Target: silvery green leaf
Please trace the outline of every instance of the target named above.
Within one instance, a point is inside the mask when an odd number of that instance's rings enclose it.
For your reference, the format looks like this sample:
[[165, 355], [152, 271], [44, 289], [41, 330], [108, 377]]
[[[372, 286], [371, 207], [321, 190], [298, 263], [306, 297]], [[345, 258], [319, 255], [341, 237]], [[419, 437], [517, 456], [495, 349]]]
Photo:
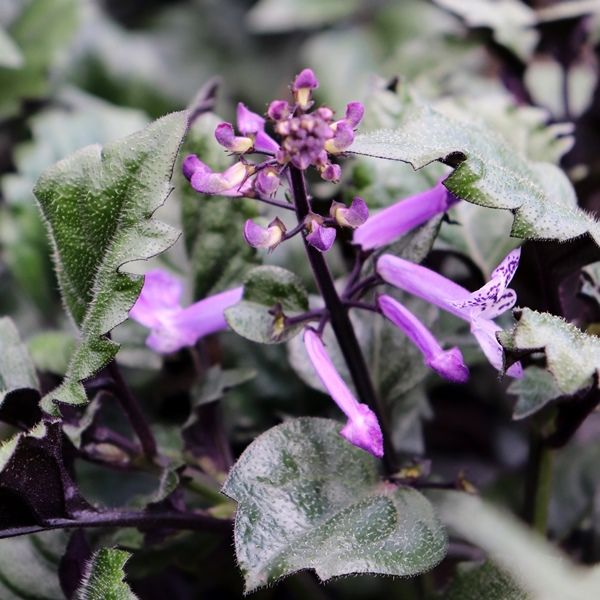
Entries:
[[561, 396], [562, 394], [555, 381], [552, 374], [546, 370], [535, 366], [531, 366], [525, 369], [522, 378], [513, 380], [507, 391], [511, 394], [516, 395], [518, 398], [513, 410], [513, 419], [522, 419], [531, 415], [540, 410], [551, 401]]
[[429, 502], [417, 490], [382, 482], [379, 476], [377, 459], [350, 445], [339, 435], [340, 423], [320, 418], [300, 418], [287, 421], [261, 435], [247, 448], [231, 471], [222, 491], [238, 502], [235, 527], [235, 543], [238, 562], [244, 574], [247, 593], [296, 571], [311, 567], [322, 580], [353, 573], [375, 573], [402, 576], [410, 576], [432, 569], [446, 553], [446, 536]]
[[123, 266], [130, 262], [149, 258], [162, 252], [173, 244], [179, 235], [176, 230], [152, 218], [154, 211], [163, 204], [170, 191], [170, 179], [181, 142], [187, 127], [187, 116], [184, 111], [163, 117], [140, 132], [106, 146], [89, 146], [61, 161], [43, 173], [34, 190], [47, 225], [54, 251], [55, 264], [62, 296], [67, 310], [80, 331], [80, 343], [71, 360], [64, 383], [43, 400], [46, 410], [54, 410], [53, 401], [75, 404], [86, 403], [86, 396], [80, 381], [91, 376], [113, 359], [119, 346], [105, 335], [126, 319], [141, 290], [142, 278], [124, 273]]
[[15, 325], [9, 317], [2, 317], [0, 321], [0, 405], [9, 393], [19, 389], [38, 389], [39, 384], [34, 364], [26, 347], [21, 341]]
[[74, 596], [75, 600], [137, 600], [137, 596], [132, 591], [124, 580], [124, 566], [132, 554], [115, 548], [100, 548], [92, 557], [87, 567], [86, 572], [80, 586], [76, 591]]

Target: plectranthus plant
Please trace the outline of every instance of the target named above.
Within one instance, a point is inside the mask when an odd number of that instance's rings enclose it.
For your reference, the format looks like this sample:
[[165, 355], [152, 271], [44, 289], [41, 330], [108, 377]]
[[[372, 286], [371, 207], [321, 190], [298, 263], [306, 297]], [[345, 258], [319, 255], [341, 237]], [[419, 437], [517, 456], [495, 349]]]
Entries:
[[[294, 77], [285, 95], [257, 107], [238, 102], [233, 124], [213, 115], [219, 82], [208, 81], [187, 111], [167, 115], [129, 136], [103, 146], [86, 146], [44, 171], [33, 189], [47, 230], [62, 303], [76, 336], [53, 335], [26, 348], [10, 318], [0, 320], [0, 419], [15, 429], [0, 448], [0, 537], [40, 535], [36, 548], [61, 558], [53, 586], [69, 598], [146, 598], [148, 565], [211, 577], [211, 555], [234, 554], [247, 593], [275, 584], [286, 592], [286, 576], [295, 577], [303, 595], [317, 596], [314, 586], [339, 576], [387, 575], [413, 598], [476, 598], [593, 599], [599, 571], [575, 566], [542, 538], [550, 529], [552, 455], [575, 437], [599, 403], [600, 345], [597, 336], [553, 313], [550, 264], [535, 241], [586, 241], [577, 264], [586, 265], [584, 293], [598, 301], [597, 255], [600, 227], [594, 216], [578, 207], [572, 184], [556, 165], [531, 159], [481, 120], [468, 125], [451, 113], [429, 105], [395, 81], [377, 85], [365, 103], [349, 98], [345, 107], [320, 103], [318, 75], [307, 67]], [[530, 449], [523, 495], [521, 516], [537, 533], [481, 500], [476, 462], [445, 461], [425, 432], [437, 409], [457, 421], [476, 390], [492, 398], [515, 396], [514, 419], [529, 419]], [[387, 202], [377, 175], [393, 167], [419, 182]], [[533, 267], [544, 290], [546, 306], [521, 290]], [[0, 551], [0, 591], [20, 588], [3, 571]], [[554, 575], [552, 590], [531, 573], [538, 568]], [[180, 211], [180, 219], [159, 220], [169, 205]], [[448, 576], [457, 561], [473, 562]], [[503, 444], [523, 444], [518, 435]], [[31, 547], [14, 546], [27, 557]]]

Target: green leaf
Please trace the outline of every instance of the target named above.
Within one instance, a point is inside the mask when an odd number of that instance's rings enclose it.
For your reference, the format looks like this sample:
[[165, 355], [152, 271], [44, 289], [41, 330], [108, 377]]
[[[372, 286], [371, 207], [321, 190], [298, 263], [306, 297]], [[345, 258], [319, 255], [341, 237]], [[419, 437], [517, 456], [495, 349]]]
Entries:
[[566, 175], [557, 167], [548, 163], [532, 162], [514, 150], [506, 140], [481, 122], [448, 116], [425, 105], [416, 105], [403, 113], [397, 130], [383, 129], [359, 135], [349, 151], [356, 154], [408, 162], [417, 170], [434, 161], [440, 161], [456, 165], [456, 170], [444, 181], [447, 188], [460, 198], [477, 205], [514, 212], [514, 218], [511, 235], [531, 239], [553, 239], [565, 241], [588, 233], [600, 245], [600, 226], [594, 218], [578, 208], [574, 190]]
[[320, 418], [300, 418], [288, 421], [264, 433], [249, 446], [232, 469], [222, 491], [238, 502], [235, 527], [235, 543], [238, 562], [244, 574], [247, 593], [272, 582], [283, 576], [303, 569], [312, 568], [322, 580], [351, 573], [372, 573], [411, 576], [431, 569], [445, 556], [446, 536], [429, 502], [416, 490], [384, 483], [379, 478], [377, 459], [349, 444], [339, 435], [340, 423]]
[[80, 586], [75, 593], [75, 600], [138, 600], [136, 596], [124, 581], [124, 567], [131, 555], [129, 552], [112, 548], [103, 548], [95, 552], [87, 567], [86, 573]]
[[25, 345], [21, 341], [17, 330], [12, 320], [4, 316], [0, 321], [0, 405], [10, 392], [20, 389], [31, 389], [36, 390], [40, 387], [34, 365]]
[[[586, 600], [595, 598], [600, 587], [600, 569], [577, 566], [566, 556], [543, 538], [526, 527], [513, 516], [490, 505], [475, 497], [463, 493], [446, 492], [431, 494], [435, 499], [434, 504], [439, 511], [442, 519], [455, 534], [484, 550], [492, 561], [512, 579], [528, 600]], [[483, 594], [480, 598], [489, 598]]]
[[69, 362], [76, 347], [76, 341], [71, 333], [56, 330], [39, 333], [28, 340], [27, 345], [34, 364], [37, 370], [64, 376], [67, 371]]
[[64, 552], [68, 538], [64, 532], [56, 531], [50, 531], [0, 541], [0, 597], [4, 600], [64, 600], [64, 595], [61, 590], [58, 577], [58, 570], [61, 557]]
[[584, 333], [575, 326], [553, 315], [525, 308], [513, 311], [518, 323], [511, 330], [500, 332], [498, 338], [505, 351], [511, 354], [517, 354], [537, 352], [544, 352], [548, 371], [552, 374], [558, 392], [564, 395], [571, 395], [597, 384], [600, 373], [600, 338]]
[[63, 300], [71, 316], [81, 331], [81, 341], [71, 360], [64, 383], [44, 399], [46, 410], [52, 410], [52, 400], [73, 404], [86, 403], [85, 393], [80, 381], [91, 376], [115, 357], [119, 347], [105, 335], [125, 319], [141, 290], [142, 278], [129, 275], [121, 270], [126, 263], [151, 257], [163, 251], [176, 241], [178, 234], [174, 229], [152, 218], [153, 213], [164, 202], [170, 191], [169, 182], [179, 147], [187, 126], [187, 113], [181, 112], [163, 117], [140, 132], [104, 147], [92, 146], [83, 149], [44, 172], [34, 190], [46, 221], [54, 250], [55, 263]]
[[297, 334], [302, 329], [303, 324], [284, 326], [283, 317], [276, 313], [279, 306], [287, 317], [308, 310], [308, 294], [302, 282], [295, 274], [280, 267], [272, 266], [261, 266], [251, 270], [244, 281], [244, 289], [242, 301], [225, 311], [225, 317], [230, 327], [238, 334], [252, 341], [268, 344], [285, 342]]
[[525, 62], [531, 55], [539, 38], [539, 33], [535, 30], [536, 16], [535, 11], [519, 0], [435, 0], [436, 4], [453, 12], [459, 16], [472, 28], [485, 27], [491, 29], [495, 40], [510, 50]]
[[[178, 168], [177, 187], [181, 196], [182, 221], [185, 246], [191, 265], [193, 285], [193, 297], [197, 299], [222, 291], [240, 283], [250, 267], [258, 263], [259, 259], [257, 252], [245, 242], [242, 232], [245, 220], [259, 216], [255, 201], [247, 199], [237, 199], [226, 197], [209, 196], [196, 192]], [[215, 127], [223, 121], [211, 112], [196, 118], [186, 138], [182, 153], [182, 158], [191, 153], [198, 155], [207, 164], [216, 171], [222, 171], [231, 165], [231, 160], [217, 142], [214, 136]]]
[[458, 572], [452, 583], [443, 596], [443, 600], [529, 600], [528, 596], [516, 586], [512, 579], [492, 563], [486, 562], [481, 565], [467, 563], [458, 565]]
[[11, 115], [19, 110], [20, 100], [25, 99], [38, 98], [47, 93], [50, 82], [48, 72], [57, 56], [58, 51], [69, 42], [77, 26], [79, 5], [77, 0], [57, 0], [50, 2], [43, 0], [32, 0], [23, 4], [23, 9], [8, 29], [8, 33], [20, 50], [24, 60], [21, 68], [7, 67], [0, 67], [0, 119]]
[[359, 0], [260, 0], [247, 14], [248, 25], [251, 30], [258, 33], [279, 33], [292, 30], [312, 28], [335, 22], [353, 13], [360, 5]]
[[539, 411], [551, 401], [562, 395], [551, 373], [544, 369], [535, 366], [531, 366], [524, 370], [523, 378], [514, 380], [508, 388], [508, 392], [519, 397], [513, 409], [513, 419], [523, 419]]
[[214, 365], [207, 370], [202, 381], [197, 387], [192, 390], [192, 406], [196, 407], [208, 404], [222, 399], [230, 389], [251, 381], [256, 375], [256, 371], [247, 368], [227, 369], [222, 369], [220, 365]]

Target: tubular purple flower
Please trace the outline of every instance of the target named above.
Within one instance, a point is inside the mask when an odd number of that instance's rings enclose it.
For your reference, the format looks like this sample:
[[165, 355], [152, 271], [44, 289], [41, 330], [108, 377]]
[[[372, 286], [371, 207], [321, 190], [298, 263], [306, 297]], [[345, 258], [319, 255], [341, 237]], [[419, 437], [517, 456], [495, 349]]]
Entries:
[[273, 100], [269, 105], [267, 111], [267, 115], [270, 119], [274, 121], [278, 121], [286, 119], [290, 116], [291, 112], [291, 108], [288, 102], [284, 100]]
[[247, 220], [244, 227], [244, 238], [249, 245], [255, 248], [263, 248], [272, 251], [280, 244], [286, 231], [285, 224], [279, 218], [275, 218], [266, 228], [258, 225], [251, 220]]
[[237, 120], [237, 126], [242, 135], [249, 136], [254, 136], [261, 131], [264, 131], [265, 125], [265, 119], [260, 115], [250, 110], [240, 101], [237, 106], [236, 114]]
[[356, 129], [362, 120], [365, 112], [364, 105], [360, 102], [355, 101], [355, 102], [348, 103], [346, 108], [345, 119], [353, 129]]
[[307, 242], [321, 252], [327, 252], [332, 246], [336, 237], [336, 230], [333, 228], [324, 226], [322, 217], [315, 214], [309, 214], [306, 219], [305, 225], [309, 232], [306, 237]]
[[[479, 290], [473, 293], [443, 276], [427, 268], [391, 255], [382, 255], [377, 262], [377, 272], [388, 283], [419, 297], [468, 322], [472, 333], [477, 340], [488, 360], [497, 370], [503, 370], [503, 356], [502, 349], [496, 338], [496, 333], [502, 329], [492, 319], [514, 306], [517, 295], [507, 287], [517, 268], [521, 249], [516, 249], [510, 253], [493, 272], [490, 281]], [[520, 363], [516, 363], [507, 370], [507, 374], [513, 377], [521, 377], [522, 371]]]
[[363, 250], [375, 249], [386, 245], [440, 213], [446, 212], [449, 208], [459, 200], [440, 183], [429, 190], [399, 201], [375, 214], [353, 234], [353, 243], [361, 246]]
[[350, 207], [338, 202], [333, 202], [330, 209], [330, 216], [335, 219], [340, 226], [356, 229], [362, 225], [367, 221], [369, 214], [368, 208], [364, 200], [357, 196], [352, 201]]
[[253, 140], [249, 137], [236, 136], [233, 127], [230, 123], [224, 122], [215, 127], [215, 137], [218, 143], [231, 152], [240, 153], [244, 153], [250, 151], [253, 147]]
[[347, 441], [377, 457], [383, 457], [383, 436], [376, 416], [367, 405], [359, 403], [353, 395], [335, 368], [319, 336], [314, 330], [307, 328], [304, 334], [304, 342], [310, 360], [317, 374], [332, 398], [349, 420], [340, 433]]
[[163, 354], [171, 353], [187, 346], [192, 346], [202, 337], [228, 328], [223, 314], [224, 310], [241, 300], [243, 290], [241, 287], [208, 297], [183, 309], [180, 304], [183, 289], [181, 283], [167, 272], [158, 269], [146, 273], [141, 294], [129, 313], [131, 318], [149, 328], [151, 332], [145, 343], [152, 349]]
[[255, 191], [261, 196], [265, 197], [269, 197], [275, 194], [280, 184], [280, 178], [277, 170], [273, 168], [264, 168], [259, 171], [255, 179], [254, 184]]
[[311, 69], [307, 68], [297, 75], [292, 85], [292, 89], [296, 103], [300, 109], [307, 110], [313, 104], [312, 97], [312, 90], [319, 87], [319, 82]]
[[319, 168], [322, 179], [326, 181], [335, 182], [339, 181], [341, 177], [341, 169], [340, 165], [329, 162]]
[[404, 332], [407, 336], [423, 354], [425, 364], [450, 381], [458, 383], [463, 383], [467, 381], [469, 376], [469, 371], [458, 348], [454, 347], [448, 350], [443, 350], [439, 343], [433, 335], [427, 328], [416, 316], [400, 303], [388, 295], [382, 295], [377, 298], [378, 305], [384, 315], [388, 319]]
[[342, 120], [333, 124], [332, 128], [334, 132], [333, 137], [325, 142], [325, 147], [326, 151], [332, 154], [337, 154], [343, 152], [351, 145], [354, 140], [354, 130], [348, 121]]
[[247, 179], [252, 173], [252, 167], [241, 162], [237, 162], [222, 173], [215, 173], [205, 164], [192, 154], [184, 159], [183, 168], [183, 173], [189, 180], [193, 188], [197, 191], [209, 195], [242, 196], [248, 194], [252, 186], [252, 182]]

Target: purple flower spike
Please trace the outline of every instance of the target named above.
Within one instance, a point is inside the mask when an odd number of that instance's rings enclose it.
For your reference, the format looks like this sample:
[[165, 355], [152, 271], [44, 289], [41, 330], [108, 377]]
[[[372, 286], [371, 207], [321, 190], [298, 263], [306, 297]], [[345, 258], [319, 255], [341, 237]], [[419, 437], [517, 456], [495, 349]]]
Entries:
[[356, 229], [365, 223], [369, 215], [368, 207], [363, 199], [359, 197], [355, 197], [349, 207], [346, 207], [343, 203], [333, 202], [331, 206], [330, 213], [331, 217], [335, 219], [340, 226]]
[[362, 120], [365, 112], [364, 105], [360, 102], [352, 102], [347, 104], [345, 116], [345, 119], [353, 129], [356, 129]]
[[266, 228], [259, 226], [250, 219], [246, 221], [244, 228], [244, 236], [247, 243], [254, 248], [263, 248], [272, 251], [280, 244], [286, 231], [285, 225], [280, 219], [275, 218]]
[[237, 288], [206, 298], [186, 308], [182, 308], [180, 304], [183, 289], [181, 283], [167, 272], [160, 270], [154, 270], [146, 273], [142, 291], [136, 303], [129, 312], [131, 318], [149, 328], [151, 332], [145, 343], [151, 348], [159, 353], [168, 354], [187, 346], [192, 346], [202, 337], [227, 328], [223, 314], [224, 310], [239, 301], [242, 296], [242, 288]]
[[329, 227], [325, 227], [323, 224], [323, 220], [320, 216], [311, 214], [307, 217], [306, 226], [309, 232], [306, 239], [310, 245], [311, 245], [321, 252], [327, 252], [332, 246], [336, 237], [336, 229]]
[[307, 110], [313, 103], [311, 98], [312, 90], [318, 87], [319, 83], [313, 71], [307, 68], [297, 75], [292, 85], [292, 90], [294, 93], [295, 100], [300, 109]]
[[231, 152], [238, 153], [243, 153], [247, 152], [253, 148], [253, 140], [249, 137], [236, 136], [233, 127], [230, 123], [224, 122], [215, 127], [215, 137], [218, 143]]
[[260, 196], [269, 197], [275, 194], [280, 184], [280, 178], [277, 170], [272, 168], [266, 168], [260, 170], [257, 175], [254, 184], [255, 190]]
[[340, 120], [332, 126], [334, 133], [333, 137], [325, 142], [325, 148], [329, 153], [334, 154], [340, 153], [346, 150], [351, 145], [354, 140], [354, 132], [353, 128], [347, 120]]
[[313, 329], [306, 329], [304, 335], [304, 342], [310, 360], [321, 381], [333, 399], [349, 420], [340, 433], [343, 437], [352, 444], [368, 452], [377, 457], [382, 457], [384, 452], [383, 445], [383, 437], [379, 424], [375, 415], [367, 405], [359, 403], [353, 395], [335, 368], [318, 334]]
[[271, 120], [276, 121], [280, 121], [286, 119], [290, 116], [291, 112], [291, 108], [288, 102], [284, 100], [275, 100], [270, 103], [267, 111], [267, 115]]
[[436, 215], [447, 211], [458, 199], [443, 186], [441, 182], [433, 188], [400, 201], [380, 211], [372, 217], [354, 233], [353, 243], [361, 246], [363, 250], [375, 249], [386, 245], [413, 229], [424, 223]]
[[422, 353], [424, 357], [425, 364], [434, 370], [440, 375], [450, 381], [462, 384], [468, 380], [469, 372], [459, 349], [455, 347], [444, 351], [433, 335], [417, 317], [405, 307], [393, 298], [387, 295], [383, 295], [378, 298], [378, 304], [384, 316], [401, 329]]
[[198, 192], [210, 195], [239, 196], [243, 196], [250, 192], [252, 184], [247, 178], [251, 173], [248, 166], [241, 162], [237, 162], [222, 173], [215, 173], [206, 165], [199, 160], [193, 161], [189, 156], [183, 164], [184, 174], [189, 177], [192, 187]]
[[[503, 370], [503, 352], [495, 334], [502, 329], [492, 319], [511, 308], [516, 300], [516, 293], [506, 288], [518, 266], [519, 248], [509, 254], [492, 274], [492, 279], [479, 290], [473, 293], [443, 276], [427, 268], [391, 255], [382, 255], [377, 262], [377, 272], [388, 283], [411, 294], [415, 295], [468, 322], [472, 333], [477, 340], [489, 362], [498, 370]], [[515, 363], [505, 372], [512, 377], [521, 377], [522, 371], [520, 363]]]
[[265, 119], [260, 115], [249, 110], [241, 101], [237, 106], [236, 117], [237, 115], [237, 127], [242, 134], [246, 136], [256, 136], [260, 131], [264, 131], [265, 123]]

